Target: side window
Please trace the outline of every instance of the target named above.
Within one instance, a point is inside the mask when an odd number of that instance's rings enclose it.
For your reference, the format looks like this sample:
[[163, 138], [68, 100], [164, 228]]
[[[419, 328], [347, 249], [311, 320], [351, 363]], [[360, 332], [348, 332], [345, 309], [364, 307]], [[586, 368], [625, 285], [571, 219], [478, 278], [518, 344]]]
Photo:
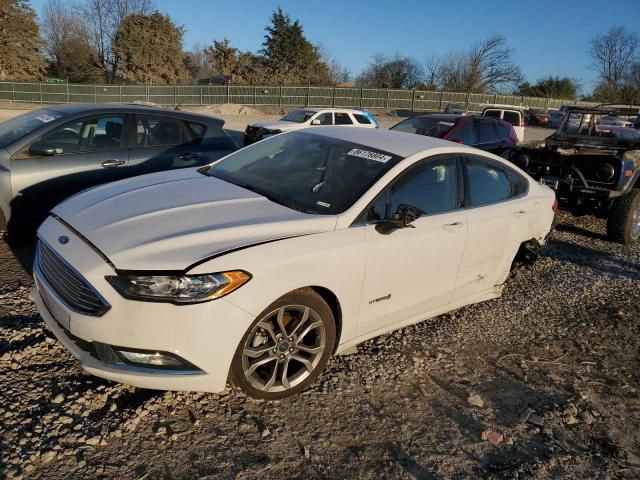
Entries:
[[187, 122], [187, 126], [195, 142], [200, 142], [203, 138], [207, 129], [206, 125], [198, 123], [192, 122]]
[[527, 193], [529, 188], [529, 183], [524, 177], [513, 170], [507, 168], [506, 172], [511, 185], [511, 193], [514, 197], [522, 195]]
[[496, 124], [491, 121], [480, 121], [478, 124], [478, 129], [479, 143], [488, 143], [496, 141], [499, 137], [496, 131]]
[[389, 214], [393, 214], [401, 204], [407, 204], [420, 209], [427, 215], [440, 213], [457, 209], [457, 167], [454, 159], [436, 161], [428, 161], [424, 164], [409, 170], [391, 187], [391, 194]]
[[180, 121], [163, 117], [138, 115], [136, 118], [136, 145], [140, 147], [149, 147], [178, 145], [191, 142], [191, 138], [187, 135], [182, 126]]
[[503, 169], [488, 162], [473, 158], [468, 159], [466, 168], [468, 181], [468, 198], [470, 207], [477, 207], [505, 200], [512, 196], [511, 185]]
[[124, 116], [120, 115], [90, 116], [72, 123], [64, 125], [42, 136], [39, 142], [47, 148], [55, 148], [59, 154], [77, 153], [118, 149], [123, 146]]
[[353, 115], [357, 122], [361, 124], [371, 124], [371, 121], [365, 115], [359, 114], [354, 113]]
[[451, 136], [446, 139], [449, 140], [454, 140], [462, 142], [465, 145], [474, 145], [478, 143], [477, 132], [475, 128], [473, 123], [465, 123], [453, 132]]
[[320, 121], [320, 125], [333, 125], [333, 113], [331, 112], [326, 112], [317, 116], [316, 119]]
[[504, 113], [503, 120], [509, 123], [514, 126], [520, 126], [520, 123], [521, 115], [519, 112], [511, 111], [505, 111]]
[[483, 112], [483, 116], [500, 119], [501, 115], [501, 114], [500, 110], [486, 110]]
[[336, 112], [335, 115], [335, 125], [352, 125], [353, 123], [348, 113], [344, 113]]

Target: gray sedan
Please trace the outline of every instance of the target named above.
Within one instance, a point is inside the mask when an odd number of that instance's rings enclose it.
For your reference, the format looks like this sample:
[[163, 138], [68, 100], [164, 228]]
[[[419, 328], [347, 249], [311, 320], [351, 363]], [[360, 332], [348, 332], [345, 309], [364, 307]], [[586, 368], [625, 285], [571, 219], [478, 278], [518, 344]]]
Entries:
[[100, 105], [77, 104], [54, 106], [32, 111], [0, 124], [0, 230], [37, 226], [51, 208], [70, 195], [96, 185], [137, 175], [159, 171], [207, 164], [238, 149], [236, 144], [222, 128], [224, 121], [217, 118], [149, 106], [116, 104]]

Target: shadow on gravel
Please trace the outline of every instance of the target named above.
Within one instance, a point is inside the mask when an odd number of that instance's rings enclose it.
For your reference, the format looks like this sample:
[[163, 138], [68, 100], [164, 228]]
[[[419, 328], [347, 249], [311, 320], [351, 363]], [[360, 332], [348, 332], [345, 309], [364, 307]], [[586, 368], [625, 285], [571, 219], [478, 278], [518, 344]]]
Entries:
[[556, 231], [578, 235], [598, 240], [608, 241], [608, 237], [604, 234], [597, 233], [575, 225], [562, 224], [558, 224], [555, 228]]
[[384, 447], [392, 457], [396, 459], [399, 463], [414, 480], [436, 480], [442, 478], [427, 470], [419, 464], [411, 457], [399, 446], [393, 443], [385, 443]]
[[598, 272], [617, 276], [626, 277], [632, 280], [640, 280], [640, 269], [638, 264], [621, 259], [610, 253], [588, 247], [581, 246], [561, 240], [554, 239], [549, 242], [547, 254], [557, 260], [570, 262], [576, 264], [577, 266], [590, 268]]
[[0, 264], [3, 268], [0, 272], [0, 290], [15, 289], [21, 286], [32, 286], [32, 267], [35, 254], [35, 234], [31, 235], [25, 235], [23, 236], [0, 239]]

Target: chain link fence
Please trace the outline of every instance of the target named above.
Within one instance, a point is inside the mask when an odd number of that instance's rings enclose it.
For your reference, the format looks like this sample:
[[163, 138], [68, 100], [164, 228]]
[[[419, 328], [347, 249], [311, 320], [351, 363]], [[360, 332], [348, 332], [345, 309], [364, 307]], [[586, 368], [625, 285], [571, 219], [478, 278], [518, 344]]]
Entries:
[[502, 104], [549, 109], [557, 108], [564, 104], [595, 105], [595, 103], [561, 99], [490, 94], [482, 94], [400, 89], [384, 89], [295, 86], [178, 85], [173, 86], [155, 85], [97, 85], [0, 82], [0, 101], [47, 104], [66, 103], [117, 103], [149, 102], [165, 106], [199, 106], [228, 103], [256, 106], [299, 107], [341, 107], [371, 109], [422, 111], [441, 111], [449, 102], [466, 110], [477, 111], [487, 104]]

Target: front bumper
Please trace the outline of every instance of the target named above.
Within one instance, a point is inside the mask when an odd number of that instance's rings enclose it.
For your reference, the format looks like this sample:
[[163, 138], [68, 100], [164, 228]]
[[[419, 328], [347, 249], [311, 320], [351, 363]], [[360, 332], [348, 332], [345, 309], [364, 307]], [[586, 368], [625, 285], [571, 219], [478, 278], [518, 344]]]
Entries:
[[[80, 238], [51, 216], [40, 228], [39, 234], [52, 248], [78, 271], [112, 306], [106, 313], [98, 317], [75, 312], [62, 302], [38, 271], [34, 270], [36, 286], [31, 293], [31, 297], [48, 327], [65, 347], [76, 357], [87, 372], [106, 379], [150, 389], [219, 392], [225, 388], [229, 370], [236, 348], [254, 318], [225, 299], [221, 299], [199, 304], [182, 306], [165, 303], [134, 301], [123, 298], [105, 281], [104, 276], [114, 274], [113, 268], [96, 252]], [[195, 368], [182, 370], [131, 365], [117, 359], [107, 360], [95, 354], [95, 347], [100, 345], [167, 352], [187, 361]], [[65, 246], [51, 240], [65, 234], [70, 240]]]

